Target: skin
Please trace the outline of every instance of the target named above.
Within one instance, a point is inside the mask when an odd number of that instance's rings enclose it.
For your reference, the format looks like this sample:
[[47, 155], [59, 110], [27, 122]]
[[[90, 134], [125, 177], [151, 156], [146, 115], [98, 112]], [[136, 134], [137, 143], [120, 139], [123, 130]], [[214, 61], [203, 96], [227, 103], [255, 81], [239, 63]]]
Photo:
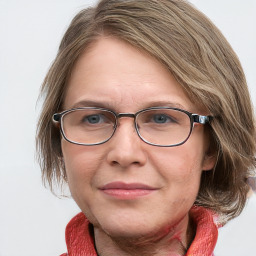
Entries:
[[[62, 138], [62, 149], [69, 185], [73, 198], [89, 220], [94, 226], [96, 246], [99, 255], [184, 255], [185, 251], [190, 243], [194, 233], [189, 216], [189, 211], [193, 204], [198, 193], [202, 171], [213, 169], [215, 160], [207, 154], [209, 146], [209, 139], [203, 125], [196, 124], [188, 141], [181, 146], [164, 148], [148, 145], [140, 139], [135, 131], [132, 118], [121, 118], [115, 134], [109, 141], [101, 145], [93, 146], [81, 146], [69, 143]], [[155, 106], [177, 106], [193, 113], [206, 114], [189, 100], [182, 88], [170, 73], [158, 62], [153, 58], [122, 41], [111, 37], [103, 37], [98, 40], [80, 57], [73, 70], [68, 86], [64, 103], [64, 109], [83, 106], [92, 106], [103, 107], [113, 110], [118, 113], [125, 112], [134, 113], [143, 108]], [[127, 183], [142, 183], [154, 188], [152, 193], [129, 200], [119, 199], [105, 194], [99, 188], [111, 182], [119, 181]]]

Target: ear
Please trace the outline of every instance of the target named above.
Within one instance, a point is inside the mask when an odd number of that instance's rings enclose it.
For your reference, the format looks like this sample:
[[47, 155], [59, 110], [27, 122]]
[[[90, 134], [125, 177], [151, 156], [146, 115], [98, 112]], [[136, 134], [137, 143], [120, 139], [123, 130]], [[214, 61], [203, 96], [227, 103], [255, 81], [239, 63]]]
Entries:
[[205, 131], [205, 152], [202, 163], [202, 170], [205, 171], [209, 171], [214, 169], [215, 168], [218, 161], [219, 154], [220, 150], [216, 140], [213, 139], [213, 136], [208, 128]]
[[202, 165], [202, 170], [204, 171], [208, 171], [214, 169], [215, 166], [217, 162], [217, 154], [210, 155], [206, 154], [205, 154]]

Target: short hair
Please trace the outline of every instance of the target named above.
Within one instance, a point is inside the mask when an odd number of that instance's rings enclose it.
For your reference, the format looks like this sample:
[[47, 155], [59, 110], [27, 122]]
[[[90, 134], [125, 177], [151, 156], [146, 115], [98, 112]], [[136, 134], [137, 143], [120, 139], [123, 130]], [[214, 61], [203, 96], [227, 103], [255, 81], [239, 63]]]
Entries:
[[195, 204], [209, 208], [228, 219], [235, 217], [241, 212], [245, 204], [248, 187], [246, 181], [255, 167], [255, 123], [253, 109], [244, 74], [238, 58], [223, 35], [207, 17], [186, 1], [182, 0], [102, 0], [96, 6], [82, 10], [74, 17], [61, 42], [58, 53], [46, 76], [42, 86], [41, 93], [44, 97], [44, 102], [38, 123], [37, 136], [37, 152], [45, 184], [49, 184], [52, 191], [55, 185], [66, 180], [65, 167], [62, 158], [61, 145], [60, 141], [61, 137], [59, 129], [52, 122], [52, 114], [63, 110], [63, 102], [67, 88], [67, 84], [74, 65], [82, 53], [88, 49], [95, 41], [104, 36], [113, 36], [151, 55], [169, 70], [195, 104], [200, 103], [214, 118], [209, 129], [211, 136], [212, 145], [218, 153], [218, 159], [213, 171], [203, 171], [199, 191]]

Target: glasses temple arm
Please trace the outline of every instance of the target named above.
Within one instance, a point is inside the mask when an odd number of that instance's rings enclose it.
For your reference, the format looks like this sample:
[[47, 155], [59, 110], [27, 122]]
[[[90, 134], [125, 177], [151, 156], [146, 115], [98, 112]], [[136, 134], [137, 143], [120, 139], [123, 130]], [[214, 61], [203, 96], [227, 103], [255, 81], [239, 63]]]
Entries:
[[61, 114], [57, 113], [52, 116], [52, 120], [55, 122], [59, 122], [61, 117]]
[[212, 116], [206, 116], [194, 114], [192, 114], [193, 122], [199, 123], [202, 124], [210, 123], [213, 118]]

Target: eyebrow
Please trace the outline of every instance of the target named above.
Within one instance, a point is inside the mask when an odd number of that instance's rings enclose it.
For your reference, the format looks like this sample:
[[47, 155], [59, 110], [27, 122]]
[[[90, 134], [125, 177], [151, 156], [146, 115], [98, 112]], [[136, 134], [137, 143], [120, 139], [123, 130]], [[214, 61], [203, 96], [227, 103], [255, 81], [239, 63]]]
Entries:
[[177, 108], [185, 110], [187, 110], [187, 108], [179, 103], [175, 102], [167, 101], [155, 101], [147, 103], [146, 107], [168, 107]]
[[110, 108], [111, 110], [111, 106], [110, 103], [102, 101], [98, 102], [100, 101], [87, 100], [83, 100], [81, 101], [80, 101], [74, 104], [71, 108], [89, 107], [95, 107], [106, 108]]
[[[116, 108], [114, 107], [112, 102], [101, 101], [87, 100], [82, 100], [78, 102], [71, 106], [72, 110], [73, 108], [90, 107], [95, 107], [106, 108], [114, 111]], [[144, 109], [152, 107], [166, 107], [177, 108], [185, 110], [187, 110], [187, 108], [179, 103], [175, 102], [165, 101], [153, 101], [151, 102], [145, 102], [145, 106], [144, 104], [141, 109]]]

